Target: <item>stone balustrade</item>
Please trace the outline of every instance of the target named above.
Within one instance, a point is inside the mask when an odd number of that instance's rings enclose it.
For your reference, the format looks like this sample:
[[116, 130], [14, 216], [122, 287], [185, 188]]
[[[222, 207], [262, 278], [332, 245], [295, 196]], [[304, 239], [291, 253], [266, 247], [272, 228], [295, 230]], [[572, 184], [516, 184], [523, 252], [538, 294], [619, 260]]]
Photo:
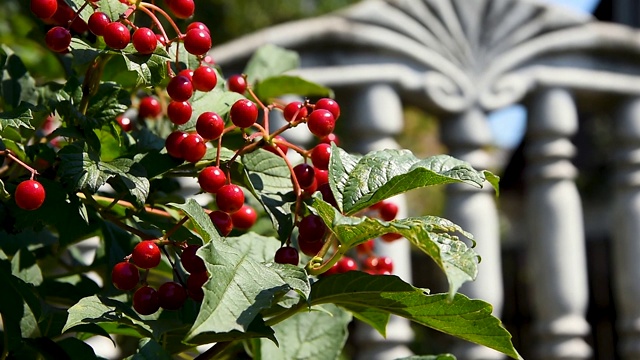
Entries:
[[[619, 25], [600, 23], [589, 16], [529, 0], [369, 0], [333, 14], [269, 28], [212, 49], [211, 54], [226, 74], [239, 73], [251, 54], [262, 45], [270, 43], [300, 52], [302, 68], [295, 73], [333, 88], [340, 103], [350, 112], [343, 116], [349, 150], [364, 152], [376, 149], [399, 147], [393, 138], [403, 130], [402, 107], [411, 104], [440, 117], [443, 141], [451, 154], [479, 168], [491, 168], [495, 162], [489, 149], [493, 141], [486, 119], [486, 113], [514, 104], [524, 105], [529, 114], [525, 148], [524, 195], [520, 201], [526, 218], [523, 227], [510, 229], [521, 234], [527, 253], [526, 263], [534, 318], [533, 338], [525, 340], [537, 344], [531, 358], [547, 360], [562, 359], [591, 359], [594, 351], [587, 339], [592, 332], [585, 316], [589, 299], [583, 202], [575, 181], [578, 171], [572, 162], [578, 151], [572, 140], [580, 128], [580, 113], [613, 113], [615, 148], [611, 161], [616, 167], [610, 233], [616, 305], [620, 357], [627, 360], [640, 359], [640, 139], [640, 32]], [[462, 292], [492, 302], [496, 316], [500, 316], [505, 298], [501, 265], [500, 202], [490, 191], [453, 185], [447, 188], [446, 216], [476, 236], [482, 261], [478, 280], [463, 287]], [[405, 321], [393, 319], [386, 341], [363, 327], [354, 336], [362, 359], [389, 359], [406, 355], [413, 333]], [[397, 242], [380, 248], [395, 259], [397, 275], [412, 281], [408, 242]], [[479, 346], [463, 344], [451, 350], [460, 359], [501, 359], [500, 355]], [[403, 197], [395, 199], [406, 214]]]

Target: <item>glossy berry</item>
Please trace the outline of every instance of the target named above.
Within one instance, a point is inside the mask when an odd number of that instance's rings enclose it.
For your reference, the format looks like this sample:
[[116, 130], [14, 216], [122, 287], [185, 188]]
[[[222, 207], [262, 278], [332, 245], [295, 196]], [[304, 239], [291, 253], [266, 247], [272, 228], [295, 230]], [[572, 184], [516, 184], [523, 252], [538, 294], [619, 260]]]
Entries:
[[331, 153], [331, 146], [328, 144], [322, 143], [317, 145], [312, 149], [310, 157], [314, 166], [319, 169], [324, 170], [328, 169]]
[[393, 271], [393, 263], [392, 259], [388, 257], [383, 256], [376, 259], [378, 260], [377, 262], [376, 269], [381, 273], [387, 272], [390, 273]]
[[332, 142], [336, 144], [337, 145], [339, 145], [339, 140], [338, 136], [334, 133], [331, 133], [326, 136], [320, 139], [321, 144], [322, 143], [331, 144]]
[[183, 266], [186, 271], [190, 273], [196, 273], [203, 272], [207, 269], [202, 258], [201, 258], [196, 255], [197, 250], [200, 248], [200, 245], [188, 245], [182, 252], [180, 259]]
[[175, 282], [167, 282], [160, 286], [157, 292], [159, 302], [159, 306], [166, 310], [177, 310], [182, 307], [187, 298], [187, 292], [182, 285]]
[[251, 126], [257, 121], [258, 115], [258, 109], [255, 103], [250, 100], [246, 99], [240, 99], [235, 102], [232, 106], [230, 110], [230, 115], [232, 123], [237, 126], [241, 128], [246, 128]]
[[298, 240], [298, 244], [300, 251], [309, 256], [315, 256], [322, 247], [324, 243], [324, 236], [327, 231], [327, 227], [319, 216], [311, 214], [303, 218], [298, 225], [299, 233]]
[[190, 69], [183, 69], [177, 74], [179, 75], [187, 77], [190, 81], [193, 81], [193, 77], [194, 71]]
[[215, 193], [223, 186], [227, 183], [227, 178], [225, 174], [219, 167], [215, 166], [209, 166], [202, 169], [198, 177], [198, 181], [201, 188], [205, 191], [211, 193]]
[[150, 240], [146, 240], [139, 243], [134, 247], [131, 258], [137, 267], [144, 269], [148, 269], [153, 268], [158, 266], [161, 260], [161, 252], [159, 248], [154, 241]]
[[242, 190], [239, 186], [233, 184], [229, 184], [221, 187], [216, 193], [216, 205], [220, 210], [230, 214], [235, 212], [239, 210], [244, 204], [245, 199], [244, 194]]
[[332, 133], [335, 127], [335, 118], [331, 112], [327, 110], [323, 109], [317, 109], [312, 112], [308, 117], [307, 121], [307, 125], [311, 133], [320, 138], [324, 137]]
[[293, 168], [293, 172], [297, 180], [299, 185], [303, 188], [307, 188], [313, 184], [315, 179], [315, 174], [313, 166], [305, 163], [302, 163], [297, 165]]
[[45, 43], [49, 49], [55, 52], [63, 52], [67, 50], [70, 44], [71, 40], [71, 34], [67, 29], [57, 26], [50, 29], [45, 36]]
[[358, 270], [358, 268], [357, 264], [353, 258], [347, 256], [343, 256], [338, 262], [338, 272], [340, 273], [344, 273], [350, 271]]
[[156, 97], [152, 96], [146, 96], [140, 100], [138, 114], [139, 118], [156, 118], [161, 114], [162, 110], [161, 105], [159, 101]]
[[121, 127], [123, 131], [128, 132], [132, 130], [133, 126], [133, 124], [130, 118], [126, 117], [121, 115], [116, 118], [116, 120]]
[[17, 206], [25, 210], [35, 210], [41, 207], [45, 199], [45, 190], [41, 183], [35, 180], [26, 180], [19, 183], [16, 189], [14, 196]]
[[154, 52], [157, 46], [158, 42], [155, 33], [151, 29], [144, 27], [139, 27], [134, 33], [132, 38], [132, 42], [136, 51], [141, 54], [150, 54]]
[[314, 177], [314, 179], [311, 185], [308, 186], [303, 188], [303, 197], [307, 198], [317, 191], [318, 184], [317, 186], [317, 181]]
[[328, 179], [328, 170], [323, 170], [316, 168], [314, 169], [317, 185], [318, 187], [324, 184], [327, 184], [329, 180]]
[[276, 147], [280, 149], [284, 155], [286, 155], [288, 151], [288, 146], [284, 143], [282, 142], [286, 141], [283, 136], [277, 135], [273, 138], [275, 145], [271, 145], [267, 144], [263, 146], [264, 149], [275, 154], [279, 156], [281, 156], [276, 149]]
[[88, 23], [89, 30], [96, 36], [102, 36], [107, 26], [111, 21], [106, 13], [97, 11], [92, 14], [89, 18]]
[[335, 100], [328, 98], [323, 98], [319, 100], [315, 103], [314, 111], [315, 110], [322, 109], [330, 111], [336, 120], [339, 118], [340, 114], [340, 109], [339, 105]]
[[402, 235], [395, 233], [388, 233], [381, 236], [381, 239], [386, 242], [392, 242], [398, 240], [402, 238]]
[[369, 240], [356, 246], [356, 250], [358, 254], [372, 254], [375, 246], [375, 241], [372, 239]]
[[274, 262], [281, 264], [288, 264], [292, 265], [297, 266], [299, 262], [299, 255], [297, 249], [292, 247], [286, 246], [278, 249], [274, 256]]
[[31, 0], [30, 7], [31, 11], [40, 19], [47, 19], [53, 16], [56, 12], [58, 8], [57, 0]]
[[290, 122], [294, 121], [298, 121], [307, 116], [308, 112], [307, 108], [303, 106], [303, 103], [299, 101], [295, 101], [286, 105], [283, 111], [283, 116], [286, 121]]
[[189, 162], [194, 163], [200, 161], [204, 156], [206, 152], [206, 144], [204, 140], [200, 135], [196, 134], [188, 134], [182, 141], [180, 144], [180, 152], [183, 159]]
[[247, 87], [247, 83], [245, 78], [241, 75], [236, 74], [229, 77], [228, 81], [227, 79], [227, 84], [228, 90], [234, 92], [242, 94], [246, 91]]
[[167, 39], [161, 34], [155, 34], [157, 40], [161, 45], [165, 46], [167, 43]]
[[216, 113], [207, 111], [201, 114], [198, 118], [196, 124], [196, 129], [197, 133], [207, 140], [215, 140], [219, 138], [222, 134], [224, 130], [225, 126], [224, 120]]
[[228, 236], [233, 229], [233, 224], [231, 216], [228, 213], [218, 210], [209, 213], [209, 217], [214, 225], [218, 230], [222, 236]]
[[212, 43], [210, 33], [201, 29], [193, 28], [195, 29], [188, 30], [183, 39], [185, 49], [191, 54], [198, 56], [203, 55], [211, 49]]
[[246, 230], [252, 227], [256, 223], [257, 219], [257, 213], [255, 209], [251, 206], [245, 203], [239, 210], [231, 214], [231, 218], [233, 225], [234, 229]]
[[330, 183], [326, 183], [318, 186], [318, 190], [322, 195], [324, 201], [330, 204], [336, 208], [338, 207], [337, 202], [330, 187]]
[[333, 266], [323, 273], [321, 274], [323, 277], [332, 275], [340, 273], [339, 272], [339, 265], [337, 261]]
[[203, 271], [198, 273], [192, 273], [187, 280], [187, 291], [189, 296], [195, 301], [199, 302], [203, 300], [204, 296], [204, 292], [202, 287], [207, 281], [209, 276], [207, 272]]
[[179, 159], [183, 159], [182, 152], [180, 145], [182, 142], [188, 135], [186, 132], [178, 131], [174, 131], [166, 138], [165, 142], [165, 146], [167, 150], [168, 154], [175, 158]]
[[194, 89], [191, 80], [187, 77], [183, 75], [177, 75], [170, 80], [166, 88], [168, 93], [172, 100], [177, 101], [186, 101], [190, 99], [193, 94]]
[[191, 17], [194, 13], [195, 7], [194, 0], [172, 0], [167, 2], [170, 9], [177, 18], [185, 19]]
[[124, 49], [129, 43], [131, 39], [130, 33], [128, 28], [123, 24], [119, 22], [112, 22], [105, 27], [103, 35], [104, 40], [107, 45], [112, 48], [118, 50]]
[[192, 108], [191, 104], [187, 101], [171, 101], [167, 108], [167, 115], [172, 123], [178, 125], [182, 125], [188, 122], [192, 115]]
[[186, 31], [188, 31], [192, 29], [200, 29], [205, 31], [210, 34], [210, 30], [209, 29], [204, 23], [195, 21], [197, 22], [192, 22], [187, 26]]
[[381, 219], [386, 221], [390, 221], [395, 219], [398, 213], [398, 206], [394, 203], [390, 201], [382, 201], [382, 203], [378, 209], [379, 214]]
[[134, 265], [128, 262], [123, 261], [123, 262], [118, 263], [113, 267], [111, 276], [113, 285], [118, 289], [123, 291], [127, 291], [131, 290], [135, 288], [139, 281], [139, 273], [138, 268]]
[[133, 299], [133, 307], [136, 312], [142, 315], [150, 315], [154, 313], [159, 310], [159, 298], [156, 290], [148, 286], [143, 286], [137, 290], [134, 294]]
[[206, 66], [200, 66], [194, 71], [193, 76], [193, 85], [196, 90], [207, 92], [213, 90], [217, 83], [217, 75], [214, 69], [210, 67]]

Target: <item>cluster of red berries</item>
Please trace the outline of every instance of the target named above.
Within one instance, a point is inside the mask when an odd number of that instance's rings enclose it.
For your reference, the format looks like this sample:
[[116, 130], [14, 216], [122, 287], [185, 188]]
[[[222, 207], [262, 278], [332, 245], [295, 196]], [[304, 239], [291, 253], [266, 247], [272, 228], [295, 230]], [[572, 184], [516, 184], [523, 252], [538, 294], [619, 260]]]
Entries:
[[[204, 294], [202, 287], [209, 277], [203, 260], [196, 255], [199, 245], [189, 245], [181, 249], [180, 261], [183, 267], [190, 275], [184, 283], [178, 276], [179, 282], [168, 281], [159, 286], [157, 290], [146, 283], [146, 275], [149, 269], [157, 267], [161, 261], [161, 251], [155, 240], [146, 240], [137, 244], [130, 255], [123, 261], [115, 265], [112, 270], [112, 283], [119, 290], [128, 291], [136, 289], [133, 295], [133, 307], [140, 315], [151, 315], [161, 308], [165, 310], [177, 310], [181, 308], [189, 297], [198, 302], [202, 301]], [[145, 275], [141, 278], [139, 269], [146, 270]], [[138, 287], [141, 282], [142, 286]]]

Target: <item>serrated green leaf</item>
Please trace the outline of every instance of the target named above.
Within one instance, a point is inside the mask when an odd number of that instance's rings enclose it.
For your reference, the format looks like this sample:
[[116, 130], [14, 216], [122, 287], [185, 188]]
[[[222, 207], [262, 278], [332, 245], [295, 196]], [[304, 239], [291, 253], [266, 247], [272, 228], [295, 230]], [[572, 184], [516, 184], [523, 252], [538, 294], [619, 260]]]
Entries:
[[2, 131], [8, 127], [12, 127], [16, 129], [22, 127], [29, 129], [33, 129], [33, 126], [31, 124], [31, 120], [33, 117], [32, 111], [26, 106], [21, 106], [16, 109], [4, 112], [0, 112], [0, 131]]
[[43, 280], [43, 277], [40, 268], [36, 262], [36, 259], [32, 252], [22, 247], [14, 256], [11, 261], [12, 274], [23, 281], [30, 284], [37, 286], [41, 284]]
[[[118, 0], [101, 0], [95, 3], [98, 5], [98, 11], [104, 12], [109, 18], [112, 22], [120, 18], [118, 17], [127, 10], [128, 6], [124, 4]], [[73, 0], [82, 3], [83, 3], [83, 0]], [[87, 22], [88, 18], [86, 19], [82, 18]], [[91, 10], [91, 14], [95, 11]]]
[[387, 233], [396, 233], [403, 236], [432, 258], [444, 272], [449, 283], [449, 294], [452, 298], [463, 282], [474, 280], [477, 275], [478, 255], [454, 234], [459, 233], [473, 241], [473, 236], [448, 220], [433, 216], [415, 217], [394, 220], [389, 222], [367, 217], [351, 217], [343, 215], [329, 204], [315, 197], [313, 205], [340, 243], [348, 249]]
[[390, 317], [390, 313], [378, 309], [349, 304], [342, 304], [341, 306], [352, 313], [357, 319], [366, 323], [379, 332], [382, 336], [386, 337], [386, 327], [389, 321]]
[[193, 199], [188, 199], [186, 203], [182, 204], [172, 203], [167, 204], [167, 206], [173, 207], [184, 211], [185, 215], [188, 216], [198, 233], [205, 243], [211, 242], [213, 240], [221, 241], [221, 238], [217, 230], [209, 217], [201, 206]]
[[13, 52], [10, 48], [5, 45], [0, 45], [0, 55], [3, 60], [0, 75], [0, 97], [4, 106], [4, 110], [11, 110], [16, 108], [21, 104], [26, 103], [32, 105], [36, 105], [38, 96], [37, 92], [35, 79], [30, 75], [26, 67], [18, 55]]
[[370, 275], [359, 271], [352, 271], [346, 273], [328, 276], [313, 284], [310, 300], [311, 305], [330, 303], [340, 306], [344, 304], [376, 309], [400, 316], [442, 332], [497, 350], [515, 359], [521, 359], [511, 341], [511, 336], [498, 319], [492, 315], [492, 306], [480, 300], [472, 300], [461, 294], [456, 294], [452, 300], [445, 294], [428, 295], [422, 290], [414, 287], [395, 276]]
[[227, 244], [240, 252], [240, 253], [247, 254], [252, 260], [265, 263], [273, 261], [274, 254], [281, 246], [281, 242], [277, 239], [260, 235], [252, 232], [250, 232], [237, 237], [229, 237], [226, 242]]
[[[81, 8], [80, 14], [80, 18], [82, 18], [85, 22], [88, 21], [88, 20], [90, 16], [93, 12], [93, 8], [90, 6], [82, 6], [84, 5], [84, 1], [80, 0], [65, 0], [65, 2], [77, 13]], [[118, 19], [116, 18], [109, 18], [112, 20]]]
[[280, 346], [276, 346], [273, 342], [261, 339], [260, 344], [260, 356], [255, 360], [282, 360], [299, 359], [332, 360], [338, 359], [349, 335], [347, 327], [351, 319], [349, 313], [333, 305], [323, 305], [324, 311], [315, 311], [301, 312], [286, 320], [274, 326], [275, 334]]
[[259, 149], [242, 156], [242, 162], [247, 173], [249, 182], [248, 187], [254, 196], [261, 202], [276, 228], [281, 239], [287, 239], [293, 228], [293, 221], [291, 208], [295, 202], [295, 196], [292, 189], [291, 175], [286, 163], [281, 157], [263, 149]]
[[83, 68], [87, 66], [93, 62], [97, 57], [103, 53], [103, 52], [95, 48], [86, 42], [78, 38], [73, 37], [69, 46], [70, 51], [73, 56], [72, 59], [72, 63], [74, 67], [79, 67]]
[[285, 95], [290, 94], [295, 94], [299, 96], [309, 97], [313, 96], [322, 97], [333, 97], [334, 95], [332, 90], [326, 87], [309, 81], [297, 76], [285, 75], [280, 75], [278, 76], [268, 77], [256, 84], [254, 91], [259, 98], [265, 101]]
[[203, 334], [219, 334], [224, 337], [231, 333], [246, 333], [251, 331], [257, 320], [263, 326], [257, 333], [244, 335], [248, 337], [267, 337], [272, 338], [272, 330], [264, 325], [259, 314], [263, 310], [273, 306], [277, 299], [292, 289], [304, 294], [308, 290], [302, 288], [300, 284], [308, 285], [306, 272], [302, 269], [295, 266], [279, 267], [277, 272], [272, 264], [263, 264], [253, 260], [249, 255], [249, 251], [242, 252], [229, 246], [222, 242], [212, 241], [202, 247], [198, 250], [198, 255], [203, 258], [208, 270], [212, 277], [203, 287], [205, 295], [198, 317], [187, 335], [187, 341]]
[[137, 349], [137, 353], [133, 355], [126, 358], [128, 360], [173, 360], [172, 356], [164, 350], [162, 346], [151, 338], [144, 338], [139, 340], [138, 348]]
[[275, 76], [279, 75], [289, 70], [299, 68], [300, 60], [299, 56], [296, 52], [275, 46], [271, 44], [267, 44], [258, 49], [253, 55], [249, 61], [244, 71], [250, 84]]
[[187, 131], [194, 131], [197, 119], [201, 114], [208, 111], [216, 113], [224, 119], [233, 104], [238, 100], [245, 97], [235, 92], [225, 91], [222, 87], [218, 86], [214, 90], [207, 92], [197, 92], [190, 101], [192, 106], [192, 117], [188, 122], [178, 127], [180, 130]]
[[426, 186], [459, 182], [469, 184], [476, 187], [482, 187], [488, 173], [493, 187], [497, 186], [497, 177], [487, 171], [478, 171], [474, 169], [466, 162], [454, 158], [448, 155], [438, 155], [422, 160], [417, 158], [408, 150], [386, 149], [372, 152], [362, 157], [349, 171], [343, 164], [351, 164], [354, 158], [349, 156], [346, 161], [339, 158], [344, 155], [344, 151], [340, 151], [336, 145], [332, 142], [332, 153], [330, 161], [330, 180], [334, 195], [345, 214], [352, 214], [389, 197], [406, 192], [413, 189]]
[[176, 73], [180, 70], [185, 69], [190, 69], [194, 70], [200, 66], [200, 60], [198, 57], [191, 54], [187, 52], [185, 48], [181, 42], [173, 42], [170, 46], [168, 50], [169, 58], [173, 60], [177, 59], [178, 63], [173, 65], [177, 67], [173, 69]]
[[109, 174], [114, 177], [109, 181], [113, 187], [119, 190], [126, 190], [133, 196], [137, 204], [140, 206], [144, 204], [149, 194], [150, 185], [149, 181], [146, 177], [146, 171], [144, 167], [130, 159], [126, 158], [119, 158], [109, 162], [100, 162], [101, 171]]
[[139, 54], [135, 49], [131, 43], [123, 51], [123, 60], [128, 70], [137, 74], [138, 78], [135, 85], [149, 85], [153, 86], [158, 85], [167, 77], [167, 62], [171, 59], [166, 51], [163, 47], [157, 47], [153, 54], [145, 55]]
[[102, 82], [99, 86], [96, 93], [91, 96], [88, 108], [86, 112], [86, 117], [95, 120], [95, 127], [100, 127], [113, 120], [119, 115], [123, 114], [129, 107], [130, 103], [130, 93], [117, 84], [112, 82]]

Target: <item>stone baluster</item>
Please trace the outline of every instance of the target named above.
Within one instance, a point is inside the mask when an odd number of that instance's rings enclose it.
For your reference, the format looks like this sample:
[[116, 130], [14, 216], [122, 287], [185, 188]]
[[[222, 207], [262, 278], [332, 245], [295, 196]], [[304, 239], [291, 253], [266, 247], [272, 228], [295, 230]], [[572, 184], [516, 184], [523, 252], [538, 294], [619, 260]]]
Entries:
[[[362, 154], [375, 150], [395, 148], [400, 148], [393, 136], [403, 130], [403, 110], [398, 94], [391, 86], [380, 84], [358, 89], [338, 101], [349, 113], [345, 114], [348, 138], [350, 145], [348, 149]], [[400, 358], [413, 355], [407, 346], [413, 339], [414, 335], [408, 320], [400, 317], [392, 316], [387, 327], [387, 335], [386, 339], [369, 326], [363, 323], [358, 323], [354, 336], [358, 349], [357, 359], [368, 360], [383, 360]], [[408, 241], [400, 240], [390, 243], [386, 243], [378, 240], [376, 244], [376, 253], [382, 256], [388, 256], [393, 260], [394, 266], [393, 273], [409, 283], [412, 281], [411, 272], [410, 245]], [[407, 217], [405, 196], [399, 195], [392, 199], [399, 207], [398, 218]]]
[[[445, 217], [471, 233], [478, 242], [475, 249], [482, 258], [477, 279], [463, 285], [460, 291], [470, 297], [485, 300], [494, 306], [494, 315], [499, 317], [501, 314], [504, 294], [502, 277], [498, 214], [495, 199], [495, 192], [487, 182], [482, 190], [463, 184], [455, 184], [447, 186], [446, 197]], [[448, 146], [450, 155], [468, 162], [476, 169], [489, 169], [492, 164], [490, 154], [484, 149], [493, 142], [485, 112], [475, 107], [463, 113], [442, 120], [442, 140]], [[466, 342], [459, 342], [454, 352], [458, 359], [504, 359], [503, 355], [486, 347]]]
[[525, 206], [527, 221], [528, 263], [534, 315], [534, 331], [539, 342], [536, 347], [536, 358], [543, 360], [589, 359], [592, 352], [590, 347], [582, 338], [589, 333], [590, 327], [585, 318], [588, 301], [588, 291], [584, 228], [581, 201], [574, 179], [578, 171], [571, 162], [576, 150], [570, 139], [578, 130], [578, 118], [575, 103], [570, 93], [562, 89], [544, 89], [533, 95], [529, 108], [529, 119], [527, 132], [528, 146], [525, 151], [527, 161]]
[[614, 287], [617, 306], [619, 338], [619, 351], [622, 359], [628, 360], [640, 358], [640, 234], [640, 99], [633, 99], [623, 104], [618, 113], [615, 132], [617, 148], [615, 154], [617, 168], [614, 197], [612, 259], [615, 280]]

